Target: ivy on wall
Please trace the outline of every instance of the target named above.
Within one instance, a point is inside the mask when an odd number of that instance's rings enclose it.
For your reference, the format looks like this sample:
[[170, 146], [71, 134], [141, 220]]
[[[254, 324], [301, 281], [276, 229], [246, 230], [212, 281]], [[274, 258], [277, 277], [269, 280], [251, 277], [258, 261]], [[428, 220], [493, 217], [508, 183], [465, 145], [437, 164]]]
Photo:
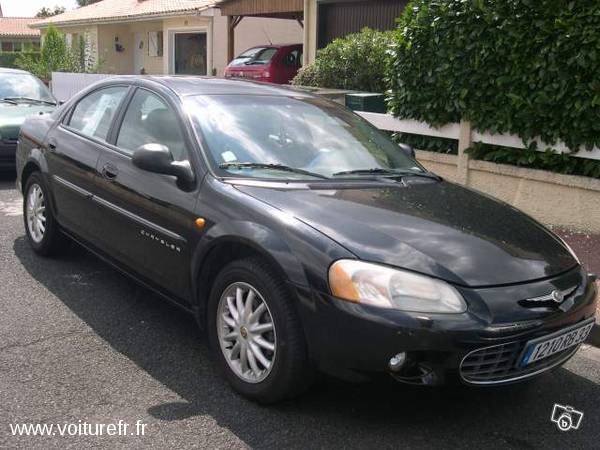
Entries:
[[[519, 135], [527, 144], [537, 135], [550, 145], [561, 139], [571, 148], [600, 146], [600, 3], [596, 0], [413, 0], [406, 8], [395, 33], [388, 63], [389, 105], [392, 114], [402, 118], [412, 118], [437, 125], [468, 119], [476, 129]], [[501, 157], [502, 153], [490, 154], [485, 157], [491, 160]]]

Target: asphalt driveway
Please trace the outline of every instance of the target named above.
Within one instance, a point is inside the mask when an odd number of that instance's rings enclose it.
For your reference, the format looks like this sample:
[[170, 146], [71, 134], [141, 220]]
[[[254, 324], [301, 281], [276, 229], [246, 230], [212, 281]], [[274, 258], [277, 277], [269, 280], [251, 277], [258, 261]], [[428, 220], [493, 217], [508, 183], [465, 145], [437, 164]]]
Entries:
[[[505, 448], [597, 448], [600, 437], [600, 351], [587, 346], [564, 367], [531, 383], [494, 389], [413, 389], [387, 380], [358, 386], [323, 378], [309, 393], [299, 399], [271, 407], [258, 406], [235, 395], [221, 379], [209, 357], [204, 336], [197, 329], [193, 320], [74, 245], [62, 259], [50, 260], [35, 256], [24, 239], [19, 193], [14, 190], [12, 178], [0, 179], [0, 448], [197, 448]], [[112, 423], [121, 420], [134, 425], [138, 420], [146, 424], [144, 436], [13, 436], [10, 425], [25, 423]], [[550, 420], [553, 403], [568, 404], [585, 413], [580, 429], [561, 433]]]

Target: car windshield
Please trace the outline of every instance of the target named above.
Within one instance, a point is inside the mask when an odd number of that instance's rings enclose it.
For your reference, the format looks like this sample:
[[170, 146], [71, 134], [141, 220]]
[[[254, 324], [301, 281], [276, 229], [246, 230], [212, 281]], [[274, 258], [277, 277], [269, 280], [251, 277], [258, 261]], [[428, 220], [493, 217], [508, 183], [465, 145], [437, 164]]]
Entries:
[[56, 101], [45, 85], [38, 79], [30, 74], [22, 73], [0, 73], [0, 99], [8, 99], [12, 101], [22, 102], [31, 102], [56, 103]]
[[230, 64], [230, 66], [259, 65], [263, 65], [268, 64], [276, 53], [278, 49], [270, 47], [260, 47], [254, 48], [248, 50], [233, 60]]
[[315, 180], [325, 178], [346, 178], [369, 177], [426, 172], [417, 162], [408, 156], [386, 135], [355, 114], [325, 99], [248, 95], [205, 95], [186, 98], [186, 107], [198, 132], [206, 144], [213, 163], [221, 175], [228, 176], [301, 180]]

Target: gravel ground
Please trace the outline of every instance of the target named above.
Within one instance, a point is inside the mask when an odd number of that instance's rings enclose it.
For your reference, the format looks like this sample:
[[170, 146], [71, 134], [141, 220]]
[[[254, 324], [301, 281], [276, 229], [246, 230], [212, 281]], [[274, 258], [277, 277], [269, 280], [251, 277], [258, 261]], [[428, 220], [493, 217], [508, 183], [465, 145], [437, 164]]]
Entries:
[[[484, 448], [488, 449], [597, 448], [600, 437], [600, 417], [596, 412], [600, 395], [600, 350], [585, 346], [565, 367], [540, 377], [534, 382], [493, 389], [417, 389], [386, 381], [354, 386], [326, 378], [300, 399], [269, 407], [258, 406], [235, 395], [222, 379], [208, 356], [205, 339], [192, 319], [118, 273], [75, 245], [64, 257], [52, 261], [35, 256], [23, 238], [20, 195], [13, 189], [13, 180], [0, 181], [0, 397], [0, 448], [46, 449], [81, 448], [208, 448], [227, 449], [250, 448]], [[116, 423], [121, 419], [134, 428], [138, 420], [146, 426], [145, 435], [14, 437], [9, 426], [19, 423]], [[585, 414], [579, 429], [561, 433], [549, 419], [554, 403], [572, 406]]]

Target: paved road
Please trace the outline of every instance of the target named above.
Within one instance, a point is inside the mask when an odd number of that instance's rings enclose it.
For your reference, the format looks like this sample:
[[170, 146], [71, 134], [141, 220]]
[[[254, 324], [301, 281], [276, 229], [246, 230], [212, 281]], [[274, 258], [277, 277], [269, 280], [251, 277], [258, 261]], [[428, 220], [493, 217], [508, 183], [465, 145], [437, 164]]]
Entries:
[[[600, 441], [600, 351], [586, 347], [564, 368], [525, 385], [484, 390], [462, 388], [454, 390], [411, 388], [389, 382], [364, 385], [352, 385], [324, 379], [309, 393], [300, 399], [272, 407], [259, 407], [235, 395], [220, 378], [208, 356], [205, 340], [191, 319], [75, 246], [60, 260], [47, 260], [34, 256], [23, 237], [20, 196], [13, 188], [13, 181], [5, 179], [0, 182], [0, 448], [122, 448], [126, 447], [145, 448], [228, 448], [454, 448], [597, 448]], [[12, 437], [9, 423], [76, 423], [80, 420], [90, 423], [110, 423], [122, 420], [134, 425], [138, 419], [147, 424], [144, 436], [60, 437]], [[569, 404], [586, 413], [579, 430], [561, 433], [549, 419], [553, 403]]]

